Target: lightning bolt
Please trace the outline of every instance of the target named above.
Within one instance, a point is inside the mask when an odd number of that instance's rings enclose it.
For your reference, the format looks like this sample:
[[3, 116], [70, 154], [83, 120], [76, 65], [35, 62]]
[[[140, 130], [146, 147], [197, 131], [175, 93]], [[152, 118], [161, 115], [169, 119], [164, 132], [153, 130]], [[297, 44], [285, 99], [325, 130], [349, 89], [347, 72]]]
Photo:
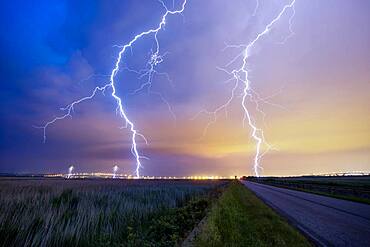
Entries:
[[[244, 53], [242, 67], [232, 72], [236, 80], [241, 80], [244, 85], [243, 95], [242, 100], [242, 106], [245, 114], [244, 115], [243, 124], [246, 119], [252, 131], [251, 135], [256, 142], [256, 152], [254, 158], [254, 162], [253, 166], [254, 172], [257, 177], [259, 176], [259, 169], [261, 169], [259, 162], [262, 157], [265, 153], [261, 153], [261, 145], [263, 142], [265, 143], [264, 133], [262, 129], [258, 128], [254, 122], [248, 110], [246, 103], [246, 97], [250, 96], [250, 92], [252, 91], [250, 86], [251, 82], [248, 76], [249, 74], [247, 67], [247, 62], [250, 56], [251, 51], [257, 42], [269, 32], [273, 26], [281, 17], [285, 13], [287, 9], [291, 8], [294, 10], [294, 5], [296, 0], [294, 0], [289, 4], [285, 5], [278, 15], [267, 25], [263, 31], [256, 36], [245, 48]], [[268, 151], [270, 147], [268, 144], [268, 149], [265, 151]], [[292, 17], [296, 12], [294, 11]], [[241, 77], [238, 75], [241, 74]]]
[[119, 168], [116, 164], [113, 168], [113, 173], [112, 177], [113, 179], [116, 178], [117, 172]]
[[252, 15], [252, 17], [256, 16], [259, 6], [260, 2], [259, 4], [259, 0], [257, 0], [256, 3], [256, 5]]
[[[288, 9], [292, 9], [292, 14], [289, 19], [289, 29], [290, 33], [281, 43], [285, 43], [294, 33], [292, 29], [292, 23], [295, 13], [294, 7], [296, 0], [292, 0], [289, 4], [286, 4], [274, 19], [266, 25], [262, 32], [258, 33], [254, 39], [247, 44], [235, 45], [230, 45], [226, 44], [226, 46], [223, 50], [230, 48], [242, 48], [243, 50], [228, 63], [225, 66], [225, 68], [216, 68], [231, 76], [226, 82], [234, 82], [230, 95], [226, 102], [218, 107], [214, 111], [203, 110], [196, 114], [192, 119], [194, 119], [201, 114], [209, 115], [212, 117], [206, 126], [203, 132], [203, 136], [205, 135], [209, 127], [216, 122], [220, 112], [225, 111], [227, 117], [227, 108], [235, 98], [237, 90], [241, 84], [243, 88], [241, 95], [241, 106], [244, 112], [243, 123], [244, 127], [246, 122], [251, 130], [251, 136], [256, 143], [256, 150], [253, 161], [253, 169], [256, 176], [260, 176], [259, 170], [261, 170], [260, 160], [267, 152], [273, 148], [272, 146], [265, 141], [264, 133], [263, 129], [258, 127], [247, 106], [247, 99], [254, 103], [257, 111], [265, 118], [265, 114], [261, 109], [259, 103], [260, 102], [280, 107], [279, 105], [269, 102], [268, 97], [262, 98], [251, 86], [251, 80], [249, 79], [248, 62], [252, 51], [258, 41], [268, 34], [272, 28], [280, 19]], [[236, 62], [240, 58], [242, 58], [242, 63], [240, 67], [230, 70], [229, 67]], [[257, 0], [257, 4], [253, 12], [253, 16], [256, 14], [259, 4]], [[265, 144], [267, 147], [265, 151], [262, 151], [262, 144]]]
[[150, 57], [147, 63], [148, 68], [142, 69], [138, 71], [127, 67], [123, 68], [130, 72], [134, 73], [138, 75], [138, 79], [140, 80], [145, 77], [148, 79], [143, 83], [136, 89], [132, 92], [127, 95], [135, 95], [143, 91], [146, 87], [147, 91], [147, 94], [156, 96], [167, 106], [168, 110], [175, 122], [178, 120], [173, 110], [171, 105], [161, 92], [155, 91], [152, 88], [154, 75], [163, 76], [165, 77], [172, 87], [174, 87], [173, 82], [170, 77], [168, 73], [156, 71], [156, 66], [163, 62], [164, 58], [169, 52], [165, 52], [162, 56], [160, 53], [160, 44], [157, 35], [154, 36], [155, 40], [156, 48], [154, 52], [152, 49]]
[[119, 46], [120, 50], [116, 59], [114, 67], [111, 72], [109, 78], [109, 83], [102, 86], [95, 87], [91, 94], [75, 101], [65, 107], [61, 108], [64, 114], [56, 117], [50, 121], [46, 122], [43, 126], [33, 126], [43, 130], [43, 142], [46, 143], [46, 133], [49, 126], [68, 117], [72, 117], [72, 113], [75, 106], [86, 101], [93, 99], [98, 92], [102, 92], [104, 94], [107, 89], [111, 89], [111, 95], [116, 102], [116, 111], [125, 122], [125, 128], [129, 129], [131, 133], [131, 151], [136, 161], [136, 165], [135, 174], [138, 179], [140, 176], [140, 170], [142, 167], [141, 159], [146, 158], [146, 157], [138, 153], [137, 137], [141, 137], [147, 144], [147, 141], [145, 137], [137, 131], [134, 124], [127, 115], [127, 114], [123, 106], [123, 101], [117, 94], [115, 78], [120, 69], [120, 65], [127, 50], [132, 48], [136, 41], [149, 35], [154, 35], [156, 47], [155, 51], [153, 52], [149, 61], [149, 68], [144, 75], [148, 76], [148, 82], [136, 91], [136, 93], [148, 85], [148, 92], [159, 95], [161, 98], [167, 105], [172, 115], [173, 112], [169, 104], [160, 93], [150, 91], [151, 88], [153, 75], [156, 73], [155, 67], [163, 61], [164, 55], [160, 55], [160, 47], [158, 38], [158, 34], [166, 24], [167, 18], [170, 15], [182, 14], [188, 1], [186, 0], [183, 1], [180, 8], [176, 10], [169, 10], [162, 0], [159, 0], [166, 12], [163, 14], [157, 27], [148, 30], [136, 35], [133, 39], [123, 46]]
[[71, 178], [72, 177], [72, 173], [74, 169], [74, 166], [70, 166], [68, 170], [68, 173], [67, 178]]

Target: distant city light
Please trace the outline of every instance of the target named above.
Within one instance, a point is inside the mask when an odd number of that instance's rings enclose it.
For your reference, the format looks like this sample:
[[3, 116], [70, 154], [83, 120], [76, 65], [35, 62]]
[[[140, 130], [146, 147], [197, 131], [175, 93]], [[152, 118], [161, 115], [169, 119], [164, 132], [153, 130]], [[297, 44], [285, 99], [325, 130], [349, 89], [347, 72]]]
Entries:
[[[81, 179], [97, 178], [112, 179], [131, 179], [166, 180], [208, 180], [231, 179], [238, 179], [247, 176], [237, 175], [227, 176], [205, 175], [180, 176], [144, 176], [136, 177], [135, 175], [120, 173], [118, 173], [119, 168], [116, 164], [112, 169], [113, 173], [95, 172], [91, 172], [73, 173], [74, 166], [70, 166], [67, 174], [44, 174], [43, 177], [62, 177], [70, 179], [72, 178]], [[370, 176], [370, 171], [348, 171], [346, 172], [336, 172], [321, 174], [297, 175], [300, 176], [317, 176], [321, 177], [340, 176]]]

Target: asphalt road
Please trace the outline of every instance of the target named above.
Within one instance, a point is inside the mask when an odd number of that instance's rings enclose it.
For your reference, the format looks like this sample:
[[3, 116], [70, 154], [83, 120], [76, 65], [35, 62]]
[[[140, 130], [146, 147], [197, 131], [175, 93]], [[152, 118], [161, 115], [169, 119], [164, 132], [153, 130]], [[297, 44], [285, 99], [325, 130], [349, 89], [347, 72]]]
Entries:
[[312, 239], [316, 244], [324, 246], [370, 246], [370, 205], [332, 198], [303, 192], [286, 189], [245, 181], [242, 182], [267, 204], [273, 208]]

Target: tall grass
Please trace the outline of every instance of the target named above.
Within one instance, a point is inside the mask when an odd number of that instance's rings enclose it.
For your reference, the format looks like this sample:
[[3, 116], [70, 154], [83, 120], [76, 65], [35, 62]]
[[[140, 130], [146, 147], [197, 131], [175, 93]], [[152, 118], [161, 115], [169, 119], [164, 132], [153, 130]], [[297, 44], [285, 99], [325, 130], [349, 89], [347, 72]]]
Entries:
[[194, 246], [204, 247], [225, 246], [241, 247], [246, 246], [292, 246], [297, 247], [302, 246], [311, 246], [307, 239], [291, 226], [238, 181], [233, 181], [226, 189], [218, 201], [214, 204], [200, 233], [194, 242]]
[[172, 208], [181, 206], [187, 201], [203, 195], [221, 183], [216, 181], [179, 181], [117, 180], [81, 180], [42, 179], [38, 180], [0, 180], [0, 245], [5, 246], [97, 246], [107, 245], [128, 246], [133, 233], [145, 233], [149, 227], [150, 219]]

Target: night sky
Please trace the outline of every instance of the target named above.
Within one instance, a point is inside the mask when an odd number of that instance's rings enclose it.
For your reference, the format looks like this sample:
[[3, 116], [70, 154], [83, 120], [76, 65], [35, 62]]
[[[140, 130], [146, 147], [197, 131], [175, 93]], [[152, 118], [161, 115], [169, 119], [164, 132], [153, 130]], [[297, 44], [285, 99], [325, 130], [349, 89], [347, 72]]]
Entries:
[[[0, 66], [1, 80], [0, 101], [0, 172], [64, 172], [73, 164], [79, 172], [100, 171], [110, 172], [115, 163], [120, 167], [120, 171], [131, 174], [136, 166], [130, 151], [130, 131], [121, 128], [124, 124], [116, 113], [114, 100], [108, 93], [76, 106], [71, 118], [56, 122], [47, 131], [47, 140], [44, 144], [42, 130], [34, 128], [62, 114], [60, 109], [74, 100], [89, 95], [94, 86], [106, 84], [120, 48], [137, 34], [157, 25], [165, 10], [159, 2], [154, 0], [135, 1], [53, 0], [24, 1], [16, 0], [0, 2]], [[293, 175], [345, 171], [370, 170], [370, 1], [327, 0], [297, 0], [292, 26], [294, 33], [285, 43], [281, 43], [289, 33], [289, 18], [292, 13], [288, 11], [271, 31], [254, 49], [248, 66], [253, 89], [278, 106], [262, 104], [266, 117], [253, 110], [256, 123], [264, 128], [267, 141], [276, 149], [265, 155], [262, 161], [263, 175]], [[228, 115], [220, 114], [217, 121], [202, 138], [202, 133], [211, 117], [206, 115], [194, 116], [203, 109], [214, 110], [230, 96], [232, 84], [224, 82], [230, 77], [216, 67], [224, 67], [241, 49], [224, 49], [226, 44], [246, 44], [271, 21], [288, 1], [280, 0], [262, 1], [255, 14], [256, 0], [210, 1], [189, 0], [183, 15], [169, 16], [164, 31], [158, 35], [164, 60], [156, 69], [169, 74], [170, 82], [164, 74], [154, 76], [153, 90], [161, 93], [171, 105], [177, 119], [172, 116], [158, 95], [148, 95], [146, 89], [135, 95], [131, 94], [145, 80], [132, 71], [145, 68], [155, 43], [152, 35], [136, 43], [123, 59], [117, 79], [117, 93], [122, 97], [127, 114], [140, 132], [147, 137], [149, 146], [139, 139], [139, 150], [150, 159], [143, 161], [142, 175], [252, 175], [252, 162], [255, 144], [250, 137], [250, 130], [242, 124], [243, 115], [238, 94], [228, 109]], [[171, 8], [179, 8], [181, 0], [165, 2]], [[251, 101], [249, 109], [256, 109]]]

